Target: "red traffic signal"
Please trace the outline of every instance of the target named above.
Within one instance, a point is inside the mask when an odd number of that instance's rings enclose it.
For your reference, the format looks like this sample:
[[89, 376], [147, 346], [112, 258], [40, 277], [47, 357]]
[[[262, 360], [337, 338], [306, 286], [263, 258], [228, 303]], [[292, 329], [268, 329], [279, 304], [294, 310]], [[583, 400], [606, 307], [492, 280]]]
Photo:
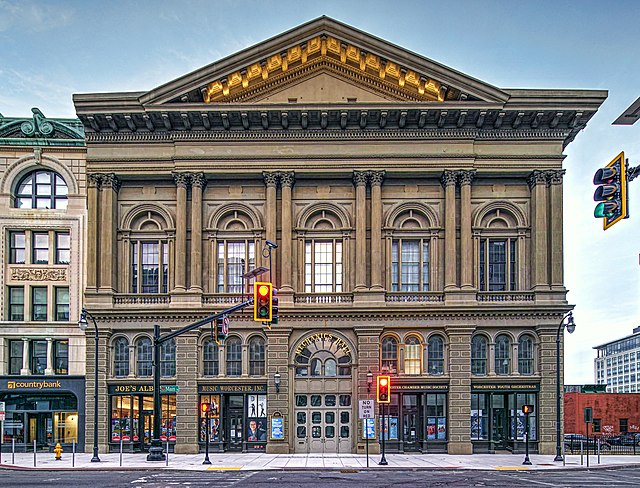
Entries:
[[523, 405], [522, 410], [523, 414], [528, 415], [533, 413], [534, 409], [534, 405]]
[[272, 319], [272, 305], [273, 287], [271, 282], [256, 282], [254, 285], [254, 321], [265, 322], [270, 322]]
[[391, 385], [390, 376], [387, 375], [377, 376], [377, 399], [378, 403], [390, 403], [390, 389]]

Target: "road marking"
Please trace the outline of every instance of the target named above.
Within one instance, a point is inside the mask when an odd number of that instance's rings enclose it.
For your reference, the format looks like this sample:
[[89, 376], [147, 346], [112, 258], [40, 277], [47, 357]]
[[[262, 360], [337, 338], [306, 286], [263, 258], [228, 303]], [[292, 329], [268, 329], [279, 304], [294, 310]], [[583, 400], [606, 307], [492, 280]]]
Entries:
[[241, 467], [210, 467], [206, 469], [209, 471], [237, 471], [241, 470]]
[[526, 471], [530, 470], [530, 468], [522, 466], [497, 466], [495, 469], [499, 471]]

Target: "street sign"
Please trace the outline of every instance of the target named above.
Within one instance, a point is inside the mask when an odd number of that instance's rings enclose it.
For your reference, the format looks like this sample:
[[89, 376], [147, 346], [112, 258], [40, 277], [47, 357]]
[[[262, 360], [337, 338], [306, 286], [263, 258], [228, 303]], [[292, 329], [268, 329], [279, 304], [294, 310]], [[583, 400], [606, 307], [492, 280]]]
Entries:
[[4, 402], [0, 402], [0, 421], [5, 421], [5, 417], [6, 413], [5, 408], [5, 404]]
[[161, 385], [160, 388], [160, 393], [178, 393], [179, 391], [179, 386], [177, 385]]
[[229, 318], [228, 316], [224, 316], [222, 320], [222, 326], [221, 328], [224, 335], [228, 335], [229, 331]]
[[375, 404], [374, 400], [359, 400], [359, 419], [374, 419], [374, 404]]

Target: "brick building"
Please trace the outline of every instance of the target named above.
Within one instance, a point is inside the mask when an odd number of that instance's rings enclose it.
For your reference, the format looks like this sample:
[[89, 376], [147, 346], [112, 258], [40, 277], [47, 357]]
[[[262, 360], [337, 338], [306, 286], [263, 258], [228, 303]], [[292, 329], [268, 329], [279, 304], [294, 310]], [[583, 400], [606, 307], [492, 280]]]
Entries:
[[590, 393], [566, 392], [564, 397], [565, 429], [566, 433], [586, 434], [586, 426], [584, 422], [584, 407], [591, 407], [593, 411], [593, 424], [589, 428], [591, 433], [600, 433], [604, 435], [615, 435], [630, 432], [640, 432], [640, 393]]

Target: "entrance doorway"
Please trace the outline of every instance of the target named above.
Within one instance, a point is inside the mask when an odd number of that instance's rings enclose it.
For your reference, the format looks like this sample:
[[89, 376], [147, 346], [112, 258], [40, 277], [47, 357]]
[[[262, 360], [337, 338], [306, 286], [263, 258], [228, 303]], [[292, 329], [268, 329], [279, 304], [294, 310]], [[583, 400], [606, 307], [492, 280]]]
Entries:
[[226, 421], [226, 437], [228, 440], [228, 451], [243, 451], [244, 425], [243, 421], [244, 417], [244, 396], [240, 395], [230, 395], [228, 398], [228, 413]]
[[142, 439], [143, 446], [141, 447], [145, 450], [149, 448], [154, 434], [154, 418], [153, 411], [148, 411], [144, 410], [142, 414], [142, 417], [140, 425], [141, 431], [139, 434], [139, 438]]
[[51, 411], [46, 413], [28, 413], [28, 437], [27, 441], [31, 447], [35, 439], [36, 442], [36, 449], [44, 449], [52, 445], [53, 439], [53, 419]]
[[419, 399], [418, 395], [412, 394], [405, 394], [403, 397], [402, 419], [403, 437], [403, 451], [411, 452], [420, 450], [421, 445], [419, 433], [422, 432]]
[[494, 445], [494, 449], [499, 450], [512, 450], [509, 440], [510, 440], [509, 425], [509, 413], [505, 395], [493, 395], [492, 400], [492, 438]]
[[310, 395], [296, 395], [296, 452], [309, 453], [351, 453], [351, 395], [318, 394]]

